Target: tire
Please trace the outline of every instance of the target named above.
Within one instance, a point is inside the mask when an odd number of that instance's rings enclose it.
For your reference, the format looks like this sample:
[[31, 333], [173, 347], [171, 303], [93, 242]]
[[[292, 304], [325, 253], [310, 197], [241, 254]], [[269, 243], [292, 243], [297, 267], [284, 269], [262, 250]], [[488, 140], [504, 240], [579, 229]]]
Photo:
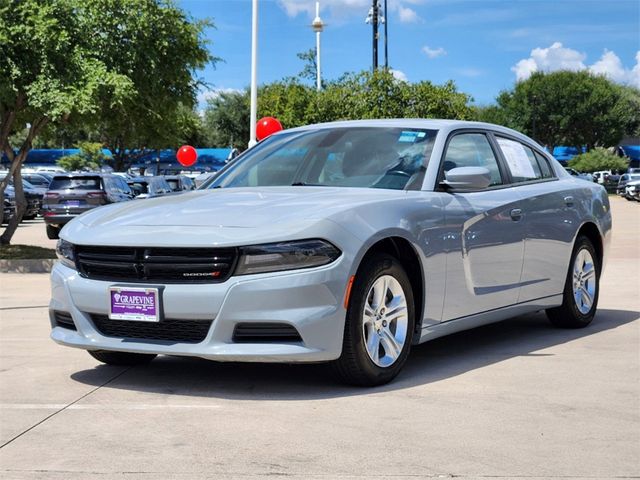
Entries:
[[[599, 282], [601, 270], [601, 261], [597, 254], [593, 245], [587, 237], [579, 236], [576, 241], [573, 251], [563, 294], [563, 302], [561, 306], [546, 310], [547, 317], [553, 325], [563, 328], [583, 328], [590, 324], [596, 313], [599, 294]], [[575, 297], [579, 295], [579, 302]]]
[[130, 366], [146, 364], [153, 360], [158, 355], [154, 354], [141, 354], [135, 353], [100, 350], [89, 350], [88, 352], [92, 357], [101, 362], [109, 365], [120, 366]]
[[46, 233], [48, 238], [51, 239], [59, 239], [60, 228], [52, 226], [53, 225], [46, 225]]
[[28, 215], [23, 216], [23, 220], [33, 220], [35, 219], [37, 215], [35, 213], [34, 215], [30, 215], [26, 216]]
[[[415, 322], [415, 313], [412, 287], [408, 277], [398, 260], [388, 254], [375, 254], [365, 259], [358, 270], [353, 283], [346, 316], [342, 354], [332, 365], [334, 372], [341, 381], [353, 385], [367, 387], [381, 385], [389, 382], [400, 372], [409, 354], [413, 337]], [[381, 296], [384, 290], [385, 302], [380, 302], [375, 296]], [[394, 315], [390, 315], [391, 302], [395, 302]], [[369, 314], [365, 314], [365, 305]], [[366, 348], [368, 339], [370, 347]]]

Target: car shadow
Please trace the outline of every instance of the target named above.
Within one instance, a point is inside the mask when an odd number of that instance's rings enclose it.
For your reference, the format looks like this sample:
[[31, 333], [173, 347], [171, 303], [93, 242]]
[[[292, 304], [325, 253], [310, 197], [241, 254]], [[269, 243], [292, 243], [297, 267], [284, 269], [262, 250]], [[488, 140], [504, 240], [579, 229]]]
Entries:
[[[599, 311], [593, 323], [588, 328], [572, 330], [551, 327], [543, 313], [530, 314], [451, 335], [413, 347], [409, 358], [401, 374], [389, 384], [371, 389], [347, 386], [337, 383], [324, 364], [271, 364], [215, 362], [197, 358], [159, 357], [148, 365], [131, 368], [103, 387], [108, 388], [171, 395], [243, 400], [291, 400], [332, 398], [398, 390], [436, 382], [515, 357], [524, 356], [548, 356], [554, 353], [536, 353], [541, 350], [622, 326], [639, 318], [639, 312], [603, 309]], [[105, 369], [113, 370], [114, 374], [126, 371], [121, 367], [101, 365], [94, 368], [72, 373], [71, 379], [94, 387], [104, 385]]]

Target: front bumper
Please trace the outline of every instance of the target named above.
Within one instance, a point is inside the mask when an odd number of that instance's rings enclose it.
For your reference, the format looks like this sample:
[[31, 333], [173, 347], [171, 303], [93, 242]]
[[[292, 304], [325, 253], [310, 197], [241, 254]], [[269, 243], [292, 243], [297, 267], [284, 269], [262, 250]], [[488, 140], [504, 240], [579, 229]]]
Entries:
[[[221, 361], [268, 362], [316, 362], [337, 359], [341, 353], [345, 316], [343, 301], [349, 273], [349, 264], [344, 255], [329, 265], [312, 269], [257, 275], [232, 277], [223, 283], [189, 285], [165, 284], [163, 294], [164, 317], [174, 319], [202, 320], [213, 319], [206, 338], [200, 343], [176, 343], [111, 337], [101, 334], [92, 322], [91, 314], [108, 315], [109, 306], [108, 287], [121, 283], [90, 280], [82, 277], [74, 270], [57, 263], [51, 272], [52, 296], [49, 308], [52, 327], [51, 338], [59, 344], [89, 350], [106, 350], [199, 357]], [[303, 342], [233, 343], [233, 333], [237, 323], [259, 323], [279, 322], [295, 326]], [[70, 312], [77, 331], [55, 325], [54, 311]]]

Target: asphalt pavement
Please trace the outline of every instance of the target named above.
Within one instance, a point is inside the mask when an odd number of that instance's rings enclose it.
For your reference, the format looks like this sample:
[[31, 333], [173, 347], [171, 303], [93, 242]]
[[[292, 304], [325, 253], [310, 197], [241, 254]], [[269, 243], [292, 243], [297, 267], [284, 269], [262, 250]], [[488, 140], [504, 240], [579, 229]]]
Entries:
[[[411, 478], [564, 478], [640, 478], [640, 205], [612, 197], [614, 228], [611, 255], [602, 280], [599, 312], [591, 326], [581, 330], [562, 330], [551, 327], [543, 314], [528, 315], [443, 338], [414, 348], [403, 372], [392, 384], [370, 390], [337, 385], [321, 365], [221, 364], [198, 359], [160, 357], [147, 366], [130, 368], [101, 366], [85, 352], [55, 345], [49, 338], [47, 307], [49, 290], [47, 274], [0, 274], [0, 477], [4, 479], [216, 479], [278, 477], [290, 479]], [[22, 227], [15, 242], [54, 246], [44, 235], [44, 226], [38, 222]]]

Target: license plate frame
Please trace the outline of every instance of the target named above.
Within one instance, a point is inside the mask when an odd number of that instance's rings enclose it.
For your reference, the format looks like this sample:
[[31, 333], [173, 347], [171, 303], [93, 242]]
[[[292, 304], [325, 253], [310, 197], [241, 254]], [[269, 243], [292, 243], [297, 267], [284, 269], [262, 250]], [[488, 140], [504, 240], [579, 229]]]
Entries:
[[65, 202], [65, 206], [67, 207], [71, 207], [75, 208], [80, 207], [81, 202], [79, 201], [81, 200], [68, 200]]
[[138, 286], [117, 285], [108, 287], [109, 307], [109, 319], [113, 320], [157, 323], [161, 321], [163, 314], [162, 287], [154, 286]]

